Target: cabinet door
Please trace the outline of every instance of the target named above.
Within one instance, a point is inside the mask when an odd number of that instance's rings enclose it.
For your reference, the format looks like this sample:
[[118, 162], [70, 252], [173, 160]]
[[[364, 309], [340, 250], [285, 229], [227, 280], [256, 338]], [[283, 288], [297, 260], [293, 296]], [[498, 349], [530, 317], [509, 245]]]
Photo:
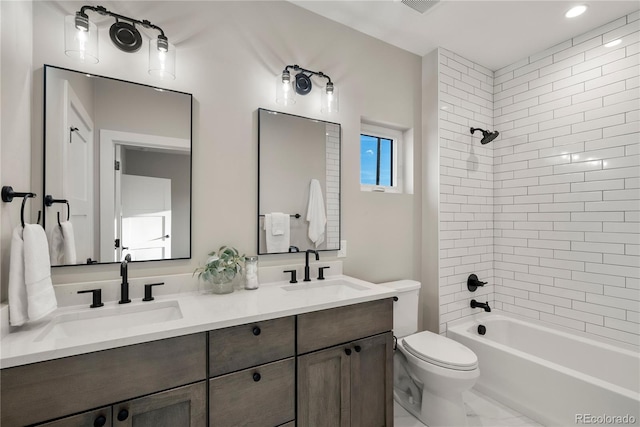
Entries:
[[111, 417], [112, 409], [109, 405], [109, 407], [102, 408], [81, 414], [63, 418], [55, 421], [37, 425], [40, 427], [111, 427]]
[[393, 427], [393, 336], [390, 332], [350, 343], [354, 351], [351, 357], [351, 427]]
[[350, 348], [343, 346], [336, 346], [328, 349], [306, 354], [298, 357], [298, 402], [297, 423], [298, 427], [346, 427], [350, 425], [350, 357], [347, 353], [352, 353]]
[[206, 381], [190, 385], [177, 388], [121, 403], [113, 406], [113, 427], [206, 427]]

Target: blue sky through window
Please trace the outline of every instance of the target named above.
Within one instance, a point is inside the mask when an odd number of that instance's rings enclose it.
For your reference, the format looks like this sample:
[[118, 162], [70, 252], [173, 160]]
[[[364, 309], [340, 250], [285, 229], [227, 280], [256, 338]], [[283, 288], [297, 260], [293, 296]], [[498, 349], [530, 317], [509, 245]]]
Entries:
[[392, 186], [392, 145], [393, 141], [391, 139], [383, 138], [361, 134], [361, 184], [368, 185]]

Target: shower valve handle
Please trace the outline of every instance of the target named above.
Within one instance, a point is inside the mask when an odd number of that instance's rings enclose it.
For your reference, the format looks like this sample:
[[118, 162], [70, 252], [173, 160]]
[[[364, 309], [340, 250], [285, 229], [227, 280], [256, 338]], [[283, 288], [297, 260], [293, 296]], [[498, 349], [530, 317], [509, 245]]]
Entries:
[[467, 287], [470, 292], [474, 292], [476, 291], [478, 287], [481, 287], [488, 283], [487, 282], [483, 282], [478, 279], [477, 275], [473, 274], [470, 274], [467, 281]]

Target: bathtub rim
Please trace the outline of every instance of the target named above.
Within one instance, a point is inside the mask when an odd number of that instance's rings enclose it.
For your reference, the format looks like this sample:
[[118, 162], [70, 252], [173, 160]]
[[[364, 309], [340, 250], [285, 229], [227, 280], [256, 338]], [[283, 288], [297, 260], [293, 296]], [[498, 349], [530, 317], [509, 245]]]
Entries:
[[[549, 366], [553, 369], [564, 371], [584, 381], [592, 382], [599, 386], [609, 389], [626, 397], [640, 402], [640, 387], [638, 391], [620, 386], [613, 383], [542, 358], [492, 340], [483, 341], [477, 333], [473, 333], [469, 328], [488, 318], [504, 318], [527, 324], [537, 329], [551, 329], [556, 333], [581, 341], [595, 341], [600, 344], [628, 354], [633, 357], [639, 357], [638, 349], [633, 349], [633, 345], [619, 346], [616, 340], [594, 340], [587, 334], [581, 335], [574, 333], [573, 329], [557, 327], [555, 324], [499, 311], [488, 313], [481, 313], [461, 319], [456, 320], [452, 328], [447, 327], [447, 336], [452, 339], [456, 339], [449, 335], [449, 330], [453, 329], [450, 333], [461, 335], [480, 344], [492, 346], [502, 351], [508, 352], [540, 364]], [[482, 373], [482, 361], [479, 360], [480, 368]]]
[[601, 344], [628, 351], [634, 354], [640, 353], [640, 345], [636, 345], [629, 343], [589, 333], [550, 322], [496, 309], [492, 309], [492, 312], [479, 312], [462, 318], [447, 322], [446, 336], [450, 328], [458, 328], [466, 324], [470, 326], [487, 318], [501, 316], [513, 320], [535, 325], [539, 328], [545, 328], [552, 329], [564, 336], [571, 335], [572, 338], [579, 337], [581, 341], [595, 341]]

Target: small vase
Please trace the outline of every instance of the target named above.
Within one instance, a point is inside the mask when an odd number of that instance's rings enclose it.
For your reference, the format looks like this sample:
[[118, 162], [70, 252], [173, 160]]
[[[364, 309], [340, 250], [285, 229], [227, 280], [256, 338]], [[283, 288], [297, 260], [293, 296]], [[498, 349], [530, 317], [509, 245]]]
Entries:
[[235, 281], [232, 280], [228, 281], [212, 281], [212, 285], [211, 288], [213, 293], [216, 294], [226, 294], [230, 293], [234, 291], [234, 282]]
[[208, 278], [201, 277], [198, 283], [198, 289], [201, 294], [225, 294], [230, 293], [234, 291], [235, 278], [230, 279], [219, 276], [214, 277], [212, 276], [206, 277]]

